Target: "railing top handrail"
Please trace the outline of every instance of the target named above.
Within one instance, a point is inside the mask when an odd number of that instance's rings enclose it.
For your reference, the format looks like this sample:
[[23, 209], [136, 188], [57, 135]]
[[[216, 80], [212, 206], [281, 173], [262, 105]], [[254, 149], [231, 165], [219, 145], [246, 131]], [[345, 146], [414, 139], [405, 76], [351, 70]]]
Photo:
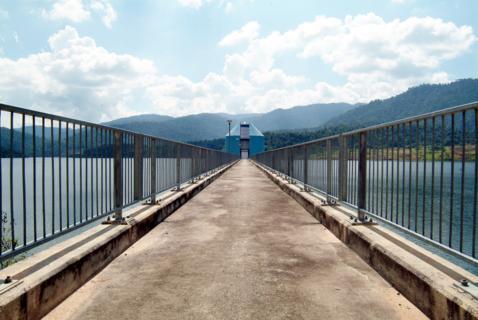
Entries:
[[435, 117], [469, 110], [469, 109], [478, 108], [478, 101], [473, 101], [473, 102], [438, 110], [418, 115], [379, 124], [363, 128], [356, 129], [339, 134], [329, 136], [300, 143], [270, 150], [263, 153], [267, 153], [286, 149], [300, 147], [332, 139], [336, 139], [342, 136], [347, 136], [357, 134], [362, 132], [366, 132], [388, 127], [399, 125], [401, 124], [414, 122]]
[[150, 138], [178, 144], [193, 147], [199, 149], [218, 152], [221, 153], [227, 153], [222, 151], [203, 147], [187, 143], [165, 138], [132, 131], [124, 129], [114, 127], [81, 120], [66, 117], [29, 109], [14, 106], [0, 103], [0, 110], [33, 116], [41, 118], [47, 118], [58, 121], [67, 122], [75, 124], [116, 131], [120, 131], [124, 133], [139, 135]]

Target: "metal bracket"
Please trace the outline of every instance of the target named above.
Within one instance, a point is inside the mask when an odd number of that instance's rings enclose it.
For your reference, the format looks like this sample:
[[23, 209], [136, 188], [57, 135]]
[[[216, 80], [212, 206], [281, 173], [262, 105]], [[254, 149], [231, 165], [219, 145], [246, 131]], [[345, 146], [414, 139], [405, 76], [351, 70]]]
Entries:
[[126, 217], [124, 217], [120, 220], [112, 219], [109, 215], [106, 220], [102, 222], [102, 224], [107, 225], [127, 225], [129, 221], [124, 218]]
[[311, 188], [306, 185], [302, 187], [301, 190], [303, 192], [311, 192], [312, 190]]
[[24, 280], [15, 280], [10, 278], [10, 276], [9, 275], [6, 279], [0, 280], [0, 295], [1, 295], [14, 288], [24, 282], [22, 281]]
[[322, 200], [322, 205], [325, 206], [336, 206], [338, 204], [336, 199], [332, 197], [328, 196], [327, 197], [325, 200]]
[[366, 215], [364, 218], [364, 220], [359, 220], [358, 218], [354, 216], [350, 216], [351, 224], [354, 225], [378, 225], [378, 223], [371, 218]]
[[453, 284], [457, 290], [458, 291], [462, 293], [466, 293], [470, 295], [473, 299], [478, 300], [478, 287], [476, 283], [469, 282], [468, 280], [464, 279], [459, 283], [460, 284], [456, 283]]

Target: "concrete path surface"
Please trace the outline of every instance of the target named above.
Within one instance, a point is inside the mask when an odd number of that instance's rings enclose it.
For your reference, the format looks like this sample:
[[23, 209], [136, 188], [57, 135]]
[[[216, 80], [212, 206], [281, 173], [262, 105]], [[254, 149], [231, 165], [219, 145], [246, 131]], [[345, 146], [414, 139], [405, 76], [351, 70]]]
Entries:
[[141, 239], [49, 314], [46, 319], [385, 319], [421, 319], [425, 316], [385, 281], [370, 267], [321, 225], [290, 197], [285, 194], [251, 163], [243, 160]]

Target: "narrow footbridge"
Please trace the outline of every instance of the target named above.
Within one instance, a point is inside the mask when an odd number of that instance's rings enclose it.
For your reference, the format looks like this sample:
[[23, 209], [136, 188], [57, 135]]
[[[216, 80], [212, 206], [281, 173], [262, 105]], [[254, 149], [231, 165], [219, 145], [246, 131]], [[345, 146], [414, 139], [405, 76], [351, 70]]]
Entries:
[[387, 319], [478, 319], [477, 207], [478, 203], [478, 102], [415, 117], [265, 152], [247, 160], [239, 160], [235, 155], [109, 127], [0, 104], [0, 264], [0, 319]]
[[106, 316], [112, 319], [158, 319], [206, 319], [335, 319], [353, 318], [372, 319], [420, 319], [425, 317], [371, 268], [291, 198], [283, 195], [276, 185], [272, 182], [249, 161], [242, 160], [184, 206], [128, 249], [101, 272], [51, 312], [46, 319], [98, 319]]

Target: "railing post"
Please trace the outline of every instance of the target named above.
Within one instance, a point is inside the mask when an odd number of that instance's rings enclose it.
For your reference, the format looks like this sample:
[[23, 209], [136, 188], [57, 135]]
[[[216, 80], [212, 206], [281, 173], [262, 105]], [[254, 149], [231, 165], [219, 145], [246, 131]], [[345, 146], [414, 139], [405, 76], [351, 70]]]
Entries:
[[291, 180], [290, 178], [291, 174], [291, 162], [290, 164], [291, 152], [289, 147], [287, 150], [286, 148], [287, 162], [287, 178], [290, 183]]
[[295, 182], [293, 178], [294, 174], [294, 149], [296, 148], [290, 148], [290, 174], [290, 183], [294, 184]]
[[115, 211], [114, 218], [117, 222], [122, 220], [123, 194], [123, 186], [122, 149], [122, 141], [123, 135], [121, 131], [115, 129], [114, 134], [114, 199]]
[[193, 148], [190, 149], [191, 159], [191, 184], [194, 184], [195, 182], [195, 159], [194, 155], [195, 153], [195, 149]]
[[326, 169], [327, 167], [326, 178], [327, 176], [326, 183], [327, 201], [328, 203], [332, 203], [331, 199], [332, 187], [332, 150], [331, 141], [329, 138], [326, 142]]
[[138, 201], [142, 199], [143, 195], [143, 140], [143, 136], [135, 133], [134, 138], [134, 200]]
[[366, 132], [361, 132], [360, 135], [359, 155], [358, 182], [358, 220], [363, 221], [365, 217], [364, 211], [366, 207], [366, 187], [367, 165], [367, 149], [366, 136]]
[[151, 204], [155, 204], [156, 202], [156, 159], [157, 155], [156, 144], [156, 139], [151, 139], [150, 151], [151, 171]]
[[339, 201], [344, 202], [347, 200], [347, 165], [348, 161], [347, 154], [347, 140], [346, 136], [340, 135], [339, 138]]
[[181, 189], [181, 146], [180, 144], [176, 144], [176, 182], [177, 186], [176, 187], [176, 191], [180, 191]]
[[277, 172], [275, 166], [275, 152], [273, 151], [271, 152], [272, 162], [272, 169], [276, 175]]
[[308, 185], [308, 146], [306, 145], [303, 146], [304, 150], [304, 158], [303, 177], [303, 182], [304, 186], [303, 187], [303, 191], [307, 191], [306, 192], [310, 190], [307, 185]]

